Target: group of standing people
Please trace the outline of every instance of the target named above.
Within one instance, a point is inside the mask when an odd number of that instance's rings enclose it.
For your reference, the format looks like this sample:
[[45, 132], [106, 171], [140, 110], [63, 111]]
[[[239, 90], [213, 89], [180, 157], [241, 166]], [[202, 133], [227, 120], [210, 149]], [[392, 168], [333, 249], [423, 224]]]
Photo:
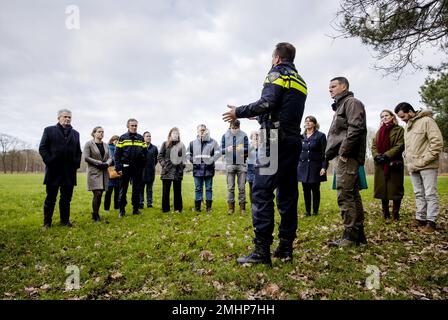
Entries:
[[[98, 222], [102, 191], [106, 190], [105, 209], [109, 209], [113, 191], [115, 200], [114, 207], [119, 209], [120, 218], [125, 215], [127, 188], [131, 180], [133, 185], [132, 198], [133, 214], [139, 214], [143, 204], [144, 185], [147, 191], [147, 207], [152, 206], [152, 185], [154, 181], [156, 162], [162, 166], [161, 178], [163, 182], [162, 211], [170, 211], [169, 194], [173, 184], [175, 212], [182, 212], [181, 182], [187, 158], [192, 164], [195, 187], [195, 211], [200, 211], [205, 184], [206, 211], [211, 212], [213, 180], [216, 159], [224, 154], [227, 172], [228, 196], [228, 213], [235, 211], [235, 178], [239, 189], [238, 201], [241, 213], [246, 211], [245, 182], [249, 180], [255, 246], [250, 254], [237, 259], [238, 264], [271, 264], [270, 248], [274, 239], [274, 198], [280, 215], [278, 237], [280, 241], [272, 256], [287, 261], [292, 260], [297, 227], [298, 180], [303, 184], [306, 215], [318, 214], [320, 199], [320, 183], [325, 180], [329, 162], [334, 159], [337, 200], [345, 230], [341, 237], [328, 243], [331, 247], [346, 247], [367, 243], [364, 227], [364, 211], [359, 190], [359, 168], [365, 164], [367, 130], [365, 106], [349, 89], [349, 81], [344, 77], [337, 77], [330, 80], [329, 88], [334, 116], [327, 136], [319, 131], [319, 124], [314, 116], [306, 116], [304, 135], [299, 133], [307, 95], [307, 85], [294, 66], [295, 48], [289, 43], [283, 42], [276, 45], [272, 55], [272, 67], [264, 81], [261, 98], [255, 102], [237, 107], [229, 105], [229, 110], [223, 114], [223, 120], [231, 123], [229, 129], [222, 137], [221, 146], [212, 138], [205, 124], [197, 126], [197, 139], [191, 142], [187, 149], [181, 141], [178, 127], [172, 128], [160, 151], [152, 145], [149, 131], [142, 136], [137, 133], [137, 120], [129, 119], [127, 123], [128, 132], [119, 137], [113, 136], [108, 145], [102, 141], [104, 130], [96, 126], [92, 133], [93, 139], [85, 144], [84, 156], [88, 166], [88, 187], [93, 193], [92, 218]], [[389, 201], [393, 201], [392, 217], [398, 221], [401, 200], [404, 194], [403, 179], [405, 164], [410, 172], [417, 206], [416, 218], [413, 224], [428, 232], [434, 231], [439, 210], [437, 191], [437, 179], [438, 159], [443, 147], [442, 135], [429, 111], [415, 111], [410, 103], [397, 104], [394, 113], [407, 124], [405, 129], [399, 126], [392, 111], [384, 110], [380, 113], [381, 124], [372, 145], [375, 167], [375, 198], [381, 198], [384, 218], [390, 218]], [[71, 127], [71, 112], [65, 109], [58, 112], [58, 125], [45, 128], [39, 149], [46, 166], [45, 182], [47, 191], [44, 207], [44, 227], [49, 228], [59, 188], [61, 193], [60, 204], [61, 223], [70, 226], [69, 216], [70, 202], [76, 180], [76, 170], [80, 167], [81, 155], [78, 132]], [[261, 136], [253, 133], [251, 145], [246, 134], [241, 130], [238, 118], [258, 119], [261, 128], [266, 130], [264, 151], [259, 153]], [[109, 179], [109, 168], [114, 165], [119, 178]], [[266, 173], [273, 163], [277, 164], [275, 172]], [[270, 158], [277, 151], [276, 158]]]

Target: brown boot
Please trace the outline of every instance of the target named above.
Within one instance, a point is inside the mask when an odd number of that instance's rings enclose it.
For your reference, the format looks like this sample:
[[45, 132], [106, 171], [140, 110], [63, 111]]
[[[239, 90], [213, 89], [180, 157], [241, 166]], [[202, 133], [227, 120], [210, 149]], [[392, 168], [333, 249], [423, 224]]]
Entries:
[[417, 228], [424, 227], [426, 225], [426, 221], [420, 220], [418, 219], [414, 219], [411, 224], [412, 227]]
[[235, 204], [234, 202], [230, 202], [229, 200], [228, 205], [228, 214], [233, 214], [235, 209]]
[[246, 208], [245, 203], [241, 203], [239, 204], [240, 206], [240, 214], [245, 214], [245, 212]]
[[428, 220], [426, 225], [422, 230], [422, 232], [427, 233], [434, 233], [432, 232], [436, 231], [436, 226], [435, 222], [431, 221]]

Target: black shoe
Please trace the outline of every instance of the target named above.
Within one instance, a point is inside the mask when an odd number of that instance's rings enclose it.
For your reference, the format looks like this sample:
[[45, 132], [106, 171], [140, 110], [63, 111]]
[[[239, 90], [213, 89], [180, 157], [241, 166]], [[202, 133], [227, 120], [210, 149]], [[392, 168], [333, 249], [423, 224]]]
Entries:
[[245, 264], [266, 264], [270, 266], [272, 265], [271, 257], [270, 254], [269, 247], [270, 246], [266, 245], [255, 244], [255, 247], [252, 253], [244, 257], [237, 258], [237, 263], [242, 265]]
[[308, 212], [305, 212], [304, 215], [306, 217], [308, 217], [312, 215]]
[[211, 213], [212, 211], [212, 200], [206, 200], [206, 211], [207, 213]]
[[42, 228], [43, 231], [45, 231], [49, 229], [50, 227], [51, 229], [51, 224], [44, 224]]
[[357, 243], [358, 245], [361, 244], [367, 244], [367, 241], [366, 236], [364, 231], [364, 227], [360, 227], [358, 235], [358, 239]]
[[139, 207], [139, 209], [144, 209], [144, 204], [140, 204]]
[[65, 222], [61, 222], [61, 225], [64, 226], [69, 227], [73, 227], [73, 224], [69, 221]]
[[153, 208], [153, 205], [151, 204], [147, 204], [147, 208]]
[[197, 212], [201, 212], [201, 206], [202, 200], [196, 200], [195, 203], [194, 211]]
[[133, 215], [138, 215], [142, 214], [141, 210], [140, 212], [139, 209], [134, 209], [133, 211]]
[[120, 210], [119, 214], [119, 218], [121, 218], [125, 216], [125, 210], [123, 209], [124, 210]]
[[293, 257], [293, 250], [292, 241], [287, 240], [283, 239], [280, 239], [279, 245], [274, 252], [273, 255], [275, 258], [279, 258], [285, 261], [292, 261]]

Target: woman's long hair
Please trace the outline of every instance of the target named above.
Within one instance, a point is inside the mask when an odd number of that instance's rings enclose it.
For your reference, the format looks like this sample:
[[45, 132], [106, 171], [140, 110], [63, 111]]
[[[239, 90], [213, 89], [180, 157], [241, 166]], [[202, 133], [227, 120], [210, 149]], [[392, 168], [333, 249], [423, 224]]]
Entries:
[[[390, 114], [392, 116], [393, 120], [392, 122], [396, 125], [398, 125], [398, 121], [396, 116], [391, 110], [385, 109], [380, 112], [380, 117], [381, 119], [381, 114], [384, 112], [386, 112]], [[380, 121], [380, 127], [384, 124], [382, 123], [384, 122]]]
[[171, 135], [173, 131], [177, 131], [179, 135], [178, 143], [179, 142], [181, 141], [180, 136], [179, 129], [177, 127], [173, 127], [169, 132], [167, 139], [166, 147], [168, 148], [172, 146], [173, 145], [173, 141], [172, 140]]

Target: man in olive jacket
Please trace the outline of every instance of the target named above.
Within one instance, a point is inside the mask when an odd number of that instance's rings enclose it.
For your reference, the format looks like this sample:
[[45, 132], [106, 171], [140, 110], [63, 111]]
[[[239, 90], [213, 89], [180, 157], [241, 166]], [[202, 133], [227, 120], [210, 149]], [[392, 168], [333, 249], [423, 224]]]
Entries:
[[60, 193], [59, 207], [61, 224], [67, 226], [71, 227], [70, 216], [70, 203], [72, 198], [74, 186], [76, 185], [76, 173], [81, 161], [81, 151], [79, 137], [79, 133], [71, 127], [71, 121], [72, 114], [70, 110], [62, 109], [57, 112], [58, 123], [53, 126], [45, 127], [39, 147], [39, 152], [46, 166], [44, 182], [46, 186], [46, 198], [44, 204], [44, 229], [50, 228], [52, 223], [52, 218], [59, 189]]
[[344, 232], [341, 238], [330, 242], [328, 246], [341, 247], [348, 247], [356, 244], [367, 243], [364, 231], [364, 215], [362, 201], [359, 191], [359, 182], [358, 167], [364, 164], [365, 160], [366, 146], [366, 137], [367, 133], [365, 108], [361, 101], [357, 100], [349, 89], [349, 83], [347, 79], [343, 77], [338, 77], [331, 80], [329, 88], [331, 96], [335, 101], [332, 107], [335, 112], [331, 126], [328, 135], [327, 145], [325, 154], [328, 161], [337, 157], [336, 172], [336, 184], [338, 203], [344, 223]]
[[443, 149], [443, 138], [440, 130], [436, 123], [432, 117], [432, 112], [425, 110], [415, 111], [413, 107], [407, 102], [402, 102], [396, 106], [395, 111], [398, 117], [407, 124], [405, 130], [404, 136], [405, 144], [405, 159], [406, 165], [410, 174], [416, 200], [416, 219], [413, 224], [416, 227], [424, 226], [423, 231], [430, 233], [434, 232], [436, 228], [436, 220], [440, 210], [437, 187], [437, 178], [439, 163], [439, 156]]

